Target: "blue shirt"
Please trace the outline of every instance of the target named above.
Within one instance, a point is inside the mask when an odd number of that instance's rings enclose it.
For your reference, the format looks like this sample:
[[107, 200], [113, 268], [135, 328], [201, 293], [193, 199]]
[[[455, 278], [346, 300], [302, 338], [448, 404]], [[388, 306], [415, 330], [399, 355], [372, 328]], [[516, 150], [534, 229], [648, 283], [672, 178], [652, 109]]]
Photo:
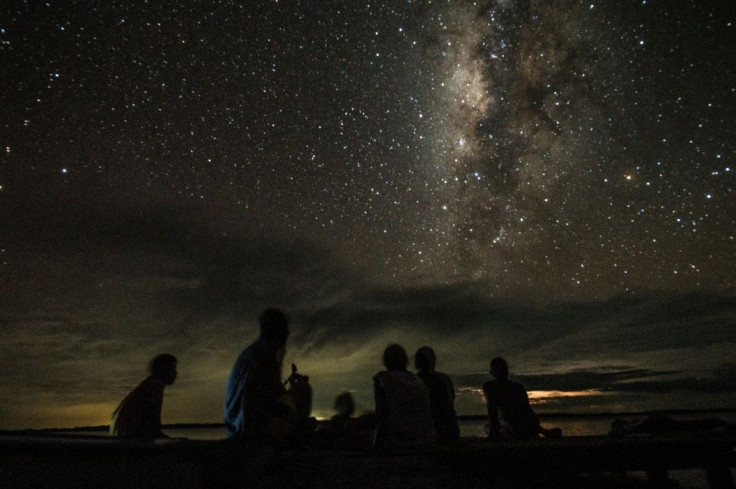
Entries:
[[241, 352], [233, 367], [228, 380], [224, 410], [225, 429], [231, 437], [246, 437], [262, 435], [268, 428], [269, 423], [273, 417], [280, 414], [283, 408], [279, 400], [286, 391], [281, 381], [281, 370], [277, 355], [278, 348], [270, 341], [261, 338]]

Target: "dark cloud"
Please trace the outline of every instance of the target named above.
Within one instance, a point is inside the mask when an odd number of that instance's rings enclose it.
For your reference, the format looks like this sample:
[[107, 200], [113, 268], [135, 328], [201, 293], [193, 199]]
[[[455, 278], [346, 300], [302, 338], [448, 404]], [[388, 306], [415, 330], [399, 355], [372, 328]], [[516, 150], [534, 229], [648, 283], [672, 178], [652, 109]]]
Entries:
[[[689, 372], [680, 370], [659, 371], [646, 369], [635, 369], [623, 367], [598, 368], [586, 370], [574, 370], [562, 373], [527, 375], [513, 375], [514, 380], [522, 383], [530, 391], [559, 391], [563, 392], [594, 391], [605, 393], [640, 393], [659, 394], [677, 391], [688, 391], [692, 393], [719, 393], [723, 394], [736, 392], [736, 364], [726, 363], [710, 372], [709, 376], [701, 378], [692, 377]], [[478, 386], [489, 379], [488, 374], [456, 375], [455, 380], [459, 386]]]
[[482, 339], [504, 331], [514, 331], [516, 346], [521, 349], [533, 349], [573, 335], [578, 332], [598, 329], [603, 325], [614, 325], [606, 329], [604, 341], [607, 348], [622, 348], [632, 351], [651, 351], [686, 345], [699, 346], [733, 341], [733, 313], [736, 309], [736, 298], [703, 293], [683, 294], [654, 293], [641, 295], [627, 295], [600, 302], [558, 303], [542, 306], [490, 299], [485, 292], [487, 283], [465, 283], [446, 286], [403, 287], [398, 289], [377, 289], [364, 290], [334, 306], [309, 312], [303, 319], [310, 332], [318, 326], [323, 342], [368, 330], [380, 330], [398, 324], [411, 330], [439, 333], [452, 337], [457, 334], [472, 334]]
[[728, 363], [713, 371], [712, 376], [704, 378], [698, 378], [689, 376], [675, 379], [643, 380], [639, 377], [631, 381], [616, 383], [603, 388], [603, 390], [621, 392], [658, 393], [669, 393], [675, 391], [687, 391], [695, 393], [726, 394], [736, 393], [736, 364]]
[[[526, 374], [513, 375], [515, 381], [520, 382], [529, 390], [586, 391], [584, 390], [601, 389], [606, 390], [611, 386], [617, 385], [621, 382], [637, 379], [642, 379], [665, 376], [680, 373], [678, 372], [656, 372], [644, 369], [634, 369], [623, 367], [612, 367], [610, 368], [599, 368], [587, 370], [574, 370], [570, 372], [532, 375]], [[459, 385], [478, 385], [487, 380], [489, 375], [474, 374], [476, 375], [460, 376], [456, 377]]]
[[[114, 268], [104, 272], [126, 273], [125, 267], [136, 270], [136, 256], [145, 268], [138, 273], [159, 279], [161, 289], [168, 289], [161, 299], [174, 305], [214, 311], [237, 306], [242, 309], [269, 302], [295, 308], [301, 300], [308, 301], [325, 289], [343, 287], [338, 281], [351, 282], [354, 275], [325, 243], [321, 244], [290, 235], [282, 229], [228, 220], [217, 222], [191, 209], [162, 206], [146, 210], [91, 204], [80, 209], [70, 209], [66, 201], [17, 208], [7, 228], [24, 247], [21, 253], [80, 257], [80, 276], [96, 272], [95, 268], [108, 266]], [[132, 264], [125, 263], [132, 255]]]

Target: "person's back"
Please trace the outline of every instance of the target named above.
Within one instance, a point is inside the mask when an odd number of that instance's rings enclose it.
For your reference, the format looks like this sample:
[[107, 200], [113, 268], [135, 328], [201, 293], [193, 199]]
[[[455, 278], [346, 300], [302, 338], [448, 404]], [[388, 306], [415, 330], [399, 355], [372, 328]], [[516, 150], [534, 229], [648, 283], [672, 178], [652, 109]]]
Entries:
[[283, 358], [283, 350], [288, 334], [288, 324], [282, 312], [275, 310], [267, 310], [260, 317], [261, 334], [258, 340], [241, 352], [232, 369], [228, 380], [224, 410], [225, 429], [229, 436], [239, 439], [257, 439], [266, 440], [283, 437], [288, 433], [295, 406], [289, 404], [285, 389], [281, 381], [281, 362]]
[[434, 351], [429, 347], [421, 347], [415, 355], [415, 367], [420, 370], [417, 374], [428, 387], [433, 421], [437, 437], [437, 442], [442, 445], [456, 443], [459, 439], [459, 429], [454, 408], [455, 393], [453, 384], [449, 376], [435, 370], [436, 358]]
[[176, 358], [167, 354], [162, 354], [153, 359], [150, 366], [151, 374], [124, 398], [113, 413], [110, 425], [110, 434], [114, 436], [133, 438], [146, 438], [165, 437], [161, 431], [161, 410], [165, 385], [172, 385], [176, 377]]
[[503, 358], [497, 357], [492, 360], [490, 366], [490, 373], [495, 379], [484, 384], [483, 389], [488, 411], [488, 422], [489, 435], [506, 434], [522, 438], [530, 438], [537, 437], [540, 432], [539, 420], [531, 408], [525, 388], [519, 383], [508, 380], [509, 371], [507, 363]]
[[[498, 432], [506, 431], [514, 436], [523, 438], [536, 437], [539, 432], [539, 422], [528, 401], [528, 395], [524, 387], [519, 383], [504, 379], [498, 379], [485, 383], [483, 387], [484, 394], [489, 407], [489, 416], [498, 419], [498, 430], [492, 430]], [[492, 413], [493, 406], [497, 411], [496, 415]]]
[[436, 435], [432, 419], [428, 388], [420, 378], [405, 369], [409, 359], [404, 350], [398, 345], [391, 345], [384, 354], [384, 360], [387, 370], [379, 372], [374, 376], [374, 394], [376, 406], [376, 429], [375, 446], [385, 448], [404, 448], [436, 444]]
[[229, 378], [226, 391], [225, 412], [225, 429], [230, 436], [239, 437], [257, 436], [267, 428], [276, 412], [285, 412], [280, 406], [280, 399], [286, 392], [280, 380], [280, 369], [275, 350], [260, 340], [247, 347], [239, 356], [234, 365]]
[[507, 435], [519, 438], [536, 438], [541, 433], [546, 437], [559, 438], [563, 432], [558, 428], [547, 429], [541, 426], [538, 417], [531, 408], [526, 389], [519, 383], [508, 380], [509, 371], [507, 363], [501, 356], [492, 360], [490, 366], [490, 373], [495, 379], [484, 384], [483, 389], [488, 411], [488, 423], [487, 427], [489, 437], [500, 435]]

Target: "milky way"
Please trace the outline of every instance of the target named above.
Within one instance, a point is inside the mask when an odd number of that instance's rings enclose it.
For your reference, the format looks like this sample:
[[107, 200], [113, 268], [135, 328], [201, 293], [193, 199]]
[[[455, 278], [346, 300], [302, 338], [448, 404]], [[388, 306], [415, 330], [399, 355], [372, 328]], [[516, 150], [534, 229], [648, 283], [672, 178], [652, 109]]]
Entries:
[[[228, 364], [207, 365], [203, 351], [232, 355], [234, 326], [266, 305], [280, 304], [311, 329], [295, 329], [296, 351], [309, 355], [329, 346], [331, 335], [380, 347], [406, 323], [439, 324], [419, 311], [428, 308], [449, 323], [465, 304], [473, 310], [454, 330], [474, 330], [508, 301], [537, 305], [659, 297], [733, 296], [736, 272], [734, 168], [736, 157], [736, 20], [729, 2], [655, 1], [496, 1], [316, 2], [112, 2], [98, 3], [16, 2], [1, 9], [0, 174], [0, 245], [4, 339], [18, 351], [47, 341], [72, 356], [55, 331], [75, 331], [102, 349], [110, 362], [133, 350], [141, 358], [169, 345], [172, 332], [200, 347], [189, 359], [219, 379]], [[571, 344], [540, 330], [510, 344], [508, 354], [537, 353], [552, 363], [550, 345], [526, 351], [528, 337]], [[721, 363], [725, 355], [712, 344], [699, 353]], [[420, 341], [439, 341], [442, 336], [429, 325]], [[498, 345], [477, 344], [479, 357]], [[365, 366], [373, 352], [358, 355]], [[370, 330], [365, 315], [378, 321]]]
[[604, 297], [630, 290], [709, 288], [732, 290], [731, 269], [724, 269], [723, 256], [733, 249], [733, 53], [734, 25], [713, 8], [634, 3], [623, 9], [606, 4], [567, 2], [455, 2], [353, 7], [333, 5], [317, 9], [289, 2], [247, 7], [231, 3], [175, 8], [118, 4], [101, 9], [36, 5], [11, 9], [3, 27], [3, 47], [12, 62], [6, 67], [9, 90], [5, 90], [3, 193], [89, 193], [118, 201], [161, 200], [233, 222], [253, 222], [353, 250], [347, 258], [373, 268], [377, 282], [485, 280], [501, 295], [523, 290], [532, 295], [554, 286], [547, 298]]

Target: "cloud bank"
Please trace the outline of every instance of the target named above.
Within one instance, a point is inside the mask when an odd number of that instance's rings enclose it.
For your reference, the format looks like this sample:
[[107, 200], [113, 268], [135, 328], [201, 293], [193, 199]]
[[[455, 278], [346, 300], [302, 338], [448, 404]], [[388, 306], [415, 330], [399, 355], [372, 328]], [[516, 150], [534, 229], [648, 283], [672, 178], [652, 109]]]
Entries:
[[396, 341], [411, 353], [424, 344], [436, 348], [439, 368], [452, 376], [459, 391], [457, 410], [464, 415], [484, 412], [478, 388], [488, 379], [488, 363], [494, 355], [508, 358], [514, 376], [531, 391], [558, 391], [538, 406], [538, 410], [575, 411], [732, 406], [736, 368], [731, 360], [736, 340], [736, 299], [703, 291], [686, 294], [658, 293], [632, 294], [595, 302], [530, 303], [491, 294], [492, 284], [480, 281], [430, 286], [424, 285], [387, 287], [370, 282], [359, 264], [348, 262], [326, 244], [285, 239], [281, 232], [230, 225], [225, 233], [218, 223], [207, 223], [170, 210], [144, 215], [104, 210], [69, 218], [61, 211], [47, 213], [48, 219], [62, 220], [64, 231], [45, 237], [43, 228], [28, 228], [18, 219], [10, 230], [30, 243], [12, 281], [5, 281], [0, 299], [0, 353], [4, 366], [0, 392], [5, 402], [2, 410], [3, 428], [105, 424], [118, 401], [144, 377], [148, 359], [165, 350], [180, 358], [180, 379], [168, 390], [164, 411], [166, 422], [218, 422], [227, 374], [238, 352], [257, 336], [256, 318], [264, 307], [277, 306], [286, 309], [293, 323], [286, 362], [295, 362], [313, 381], [317, 414], [328, 414], [334, 397], [345, 389], [353, 390], [361, 410], [372, 410], [371, 376], [381, 368], [382, 349]]

